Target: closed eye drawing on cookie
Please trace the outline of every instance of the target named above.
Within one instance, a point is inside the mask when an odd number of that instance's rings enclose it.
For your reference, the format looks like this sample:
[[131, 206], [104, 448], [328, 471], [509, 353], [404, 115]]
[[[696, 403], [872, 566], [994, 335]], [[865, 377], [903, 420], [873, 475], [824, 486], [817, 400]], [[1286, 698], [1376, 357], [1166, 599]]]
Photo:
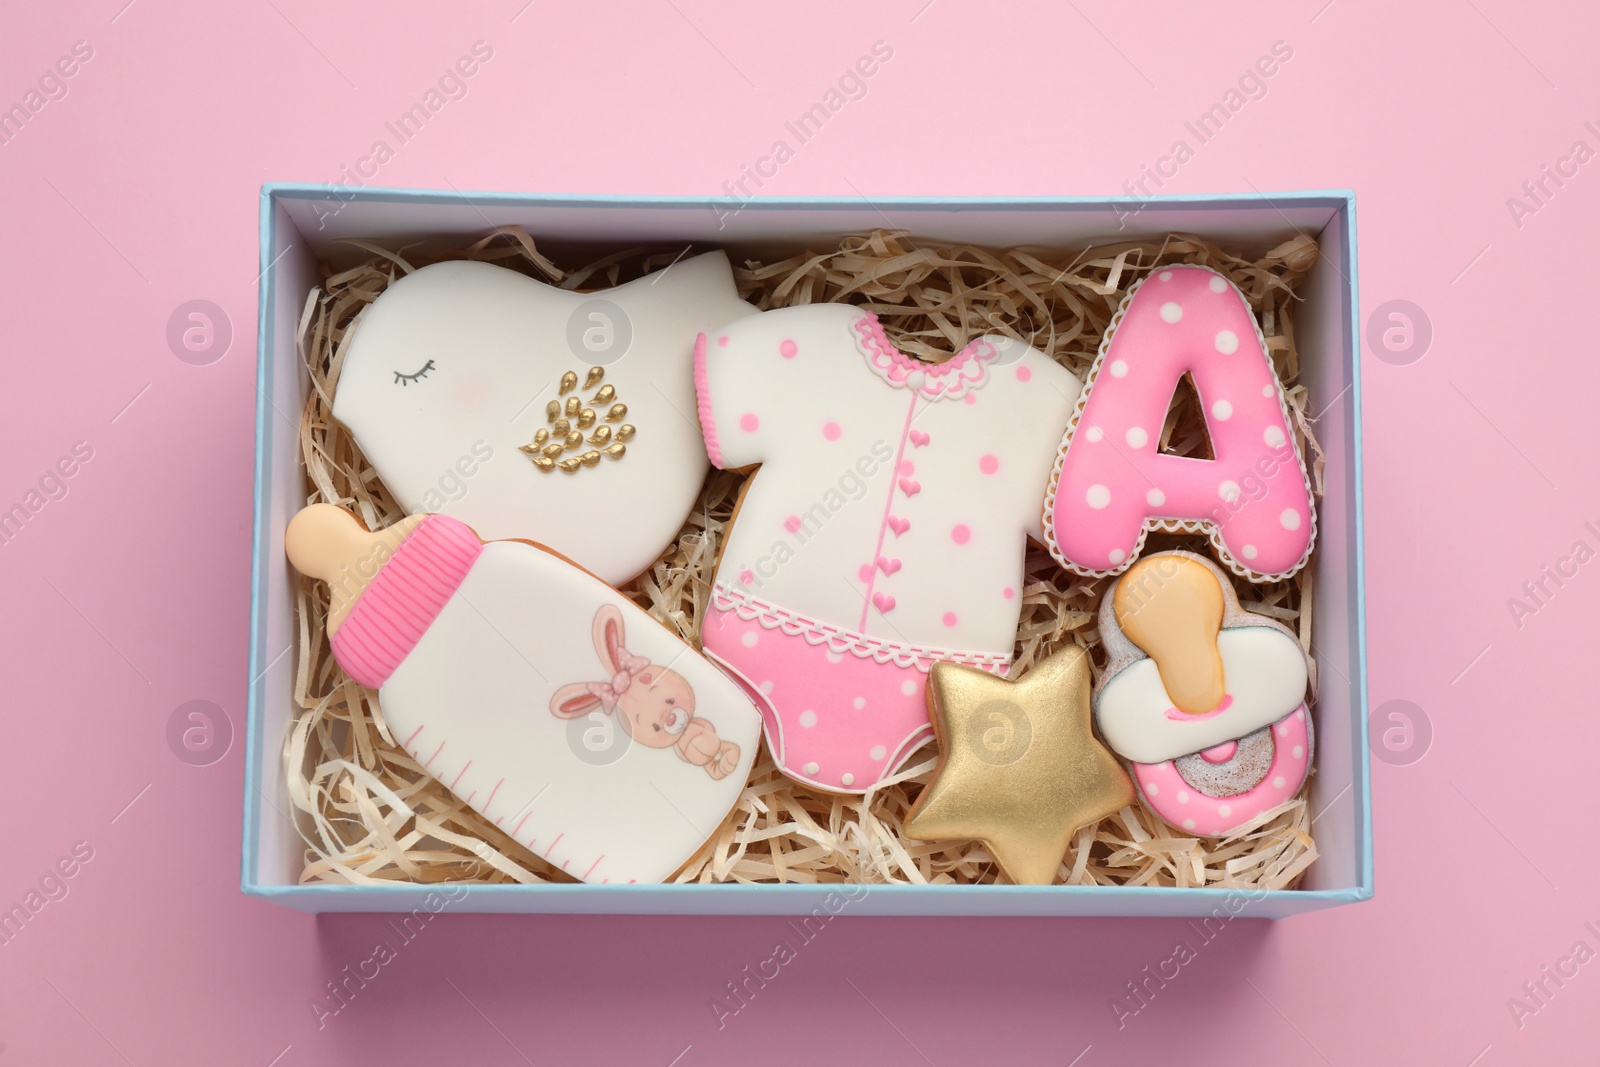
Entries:
[[435, 367], [435, 362], [430, 359], [418, 370], [410, 374], [403, 373], [399, 371], [394, 372], [394, 382], [408, 387], [410, 383], [418, 381], [427, 376]]

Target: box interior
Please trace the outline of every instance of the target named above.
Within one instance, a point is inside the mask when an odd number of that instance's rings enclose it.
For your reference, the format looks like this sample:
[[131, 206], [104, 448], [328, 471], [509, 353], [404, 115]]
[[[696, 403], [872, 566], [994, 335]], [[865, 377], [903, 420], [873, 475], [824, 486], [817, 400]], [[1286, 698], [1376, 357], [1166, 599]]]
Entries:
[[[262, 266], [255, 533], [243, 877], [244, 891], [305, 910], [410, 910], [427, 891], [424, 887], [298, 886], [303, 845], [291, 822], [280, 758], [293, 710], [292, 584], [282, 545], [284, 528], [305, 499], [298, 459], [298, 417], [309, 387], [296, 347], [297, 327], [322, 262], [342, 267], [369, 255], [346, 241], [362, 238], [424, 250], [456, 247], [499, 226], [521, 225], [551, 254], [581, 248], [591, 255], [644, 243], [710, 246], [771, 259], [876, 228], [901, 229], [928, 241], [1071, 250], [1175, 232], [1196, 233], [1242, 254], [1257, 255], [1301, 232], [1318, 237], [1322, 254], [1303, 285], [1296, 337], [1327, 460], [1315, 566], [1314, 655], [1319, 671], [1318, 727], [1312, 797], [1319, 857], [1296, 890], [1261, 891], [1247, 913], [1269, 918], [1368, 898], [1372, 884], [1365, 698], [1359, 444], [1359, 371], [1356, 346], [1354, 206], [1344, 192], [1212, 197], [937, 200], [792, 199], [740, 202], [682, 199], [572, 198], [480, 193], [430, 193], [315, 186], [268, 186], [262, 192]], [[1146, 887], [876, 886], [850, 905], [859, 914], [1035, 914], [1208, 915], [1230, 891]], [[805, 914], [820, 903], [826, 886], [516, 886], [475, 887], [458, 909], [487, 911]]]

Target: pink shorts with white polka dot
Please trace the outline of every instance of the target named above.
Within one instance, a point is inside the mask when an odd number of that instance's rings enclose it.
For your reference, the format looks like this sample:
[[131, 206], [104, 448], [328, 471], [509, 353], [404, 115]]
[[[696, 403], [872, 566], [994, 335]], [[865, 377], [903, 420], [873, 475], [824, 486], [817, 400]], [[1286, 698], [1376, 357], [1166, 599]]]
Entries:
[[768, 744], [784, 773], [805, 785], [833, 792], [865, 792], [896, 771], [914, 751], [934, 737], [926, 706], [927, 668], [940, 657], [934, 654], [912, 666], [903, 666], [808, 641], [804, 634], [791, 634], [711, 605], [701, 632], [704, 652], [742, 684], [762, 712]]

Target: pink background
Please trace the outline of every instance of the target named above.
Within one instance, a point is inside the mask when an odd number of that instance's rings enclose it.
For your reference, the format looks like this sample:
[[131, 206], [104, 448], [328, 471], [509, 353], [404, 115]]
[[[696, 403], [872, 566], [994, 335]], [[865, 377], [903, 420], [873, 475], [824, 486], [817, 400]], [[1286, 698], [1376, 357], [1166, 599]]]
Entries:
[[[1599, 857], [1586, 819], [1599, 730], [1581, 665], [1592, 662], [1600, 566], [1584, 566], [1518, 627], [1506, 602], [1581, 539], [1600, 548], [1600, 475], [1577, 441], [1594, 423], [1593, 245], [1600, 236], [1600, 162], [1582, 168], [1519, 226], [1506, 202], [1600, 123], [1593, 8], [1474, 0], [1430, 12], [1344, 0], [1242, 5], [1230, 16], [1100, 4], [822, 3], [765, 8], [691, 0], [597, 4], [512, 0], [435, 9], [268, 0], [226, 6], [183, 0], [103, 0], [94, 4], [13, 4], [0, 37], [0, 106], [18, 100], [80, 39], [94, 56], [0, 153], [6, 353], [0, 436], [0, 511], [19, 501], [80, 440], [94, 456], [0, 553], [8, 740], [0, 757], [0, 809], [9, 813], [0, 906], [9, 909], [81, 840], [94, 857], [0, 954], [0, 1063], [270, 1064], [471, 1063], [967, 1062], [981, 1056], [1087, 1066], [1182, 1054], [1192, 1063], [1255, 1060], [1509, 1064], [1592, 1061], [1600, 1016], [1600, 962], [1585, 965], [1519, 1026], [1506, 1002], [1584, 941], [1600, 950]], [[1433, 725], [1426, 757], [1405, 765], [1374, 761], [1378, 895], [1370, 903], [1275, 923], [1234, 923], [1119, 1030], [1110, 1002], [1193, 933], [1179, 920], [847, 920], [829, 927], [719, 1032], [708, 1003], [791, 934], [785, 920], [443, 916], [319, 1031], [307, 1003], [390, 933], [382, 916], [306, 917], [238, 894], [256, 304], [258, 185], [264, 180], [335, 180], [477, 40], [494, 58], [372, 181], [387, 186], [717, 196], [879, 39], [895, 54], [854, 100], [765, 185], [767, 194], [1114, 194], [1155, 160], [1277, 40], [1294, 56], [1161, 190], [1186, 193], [1350, 186], [1359, 194], [1363, 318], [1390, 299], [1418, 304], [1435, 333], [1421, 361], [1393, 366], [1364, 351], [1372, 701], [1412, 700]], [[173, 309], [194, 298], [216, 301], [232, 320], [232, 350], [207, 367], [177, 360], [164, 336]], [[176, 759], [165, 734], [172, 711], [190, 699], [215, 702], [234, 724], [233, 748], [207, 767]]]

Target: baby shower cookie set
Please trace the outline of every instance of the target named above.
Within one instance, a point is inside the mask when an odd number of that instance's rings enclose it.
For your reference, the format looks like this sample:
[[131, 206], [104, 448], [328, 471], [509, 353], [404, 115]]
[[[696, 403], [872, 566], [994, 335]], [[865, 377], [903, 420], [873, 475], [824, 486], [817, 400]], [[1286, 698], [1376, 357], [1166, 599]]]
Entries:
[[1297, 621], [1301, 572], [1315, 549], [1317, 517], [1300, 396], [1287, 393], [1274, 347], [1235, 276], [1255, 282], [1254, 301], [1279, 308], [1299, 270], [1287, 256], [1251, 264], [1198, 242], [1083, 264], [1071, 300], [1015, 299], [1016, 278], [939, 249], [908, 275], [880, 271], [911, 248], [878, 233], [827, 257], [734, 266], [723, 252], [636, 259], [622, 284], [617, 265], [568, 277], [529, 254], [548, 280], [479, 260], [371, 265], [330, 280], [304, 344], [314, 386], [304, 419], [312, 503], [289, 523], [284, 549], [305, 583], [300, 618], [311, 651], [287, 762], [295, 794], [322, 800], [306, 879], [696, 881], [1150, 882], [1179, 854], [1219, 866], [1259, 852], [1262, 876], [1287, 885], [1313, 859], [1303, 790], [1313, 764], [1314, 686]]

